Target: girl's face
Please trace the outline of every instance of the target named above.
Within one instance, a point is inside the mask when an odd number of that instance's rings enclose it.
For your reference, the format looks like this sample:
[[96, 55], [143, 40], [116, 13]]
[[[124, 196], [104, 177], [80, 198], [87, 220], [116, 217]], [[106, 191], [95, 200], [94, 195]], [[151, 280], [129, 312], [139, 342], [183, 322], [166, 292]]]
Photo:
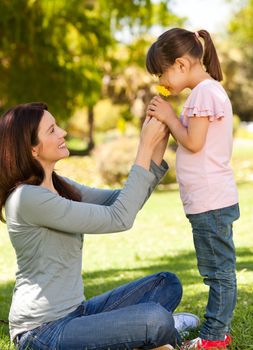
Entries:
[[69, 152], [66, 146], [64, 138], [67, 134], [64, 130], [57, 126], [54, 118], [48, 111], [45, 111], [39, 125], [38, 133], [38, 137], [39, 141], [38, 145], [32, 147], [32, 153], [35, 158], [39, 161], [44, 168], [49, 165], [54, 165], [57, 161], [61, 159], [69, 156]]
[[166, 69], [163, 74], [159, 76], [159, 84], [162, 85], [168, 89], [171, 93], [171, 94], [176, 95], [186, 88], [188, 84], [186, 71], [186, 67], [179, 62], [175, 62], [174, 64]]

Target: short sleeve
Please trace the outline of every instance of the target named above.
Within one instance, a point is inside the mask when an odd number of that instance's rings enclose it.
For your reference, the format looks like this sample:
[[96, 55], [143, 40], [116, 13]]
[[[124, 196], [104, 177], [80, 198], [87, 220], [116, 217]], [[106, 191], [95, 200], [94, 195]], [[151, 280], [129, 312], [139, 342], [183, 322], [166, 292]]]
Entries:
[[201, 83], [192, 90], [192, 92], [187, 99], [183, 107], [182, 117], [184, 125], [187, 121], [187, 117], [208, 117], [210, 122], [224, 117], [225, 113], [225, 103], [228, 98], [227, 94], [219, 83], [215, 81], [209, 80], [206, 84], [202, 84], [206, 82]]

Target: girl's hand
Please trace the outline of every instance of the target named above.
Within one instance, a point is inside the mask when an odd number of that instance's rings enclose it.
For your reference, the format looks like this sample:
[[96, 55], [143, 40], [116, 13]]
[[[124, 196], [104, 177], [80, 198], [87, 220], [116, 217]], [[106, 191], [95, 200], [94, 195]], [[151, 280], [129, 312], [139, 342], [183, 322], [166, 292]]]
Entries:
[[164, 123], [170, 127], [171, 122], [177, 117], [169, 102], [165, 101], [164, 99], [159, 96], [155, 96], [150, 102], [147, 109], [147, 116], [152, 117], [154, 117]]
[[187, 128], [182, 124], [171, 107], [170, 103], [164, 100], [160, 96], [155, 96], [151, 101], [148, 107], [147, 116], [154, 117], [165, 123], [169, 128], [171, 133], [176, 140], [184, 147], [190, 151], [194, 153], [199, 152], [203, 148], [206, 141], [206, 138], [209, 125], [209, 119], [206, 117], [199, 117], [197, 116], [189, 118]]
[[149, 170], [152, 157], [154, 152], [156, 148], [162, 140], [164, 140], [168, 133], [168, 128], [162, 123], [155, 118], [147, 117], [144, 122], [142, 128], [138, 150], [136, 159], [135, 164], [140, 165], [146, 169]]

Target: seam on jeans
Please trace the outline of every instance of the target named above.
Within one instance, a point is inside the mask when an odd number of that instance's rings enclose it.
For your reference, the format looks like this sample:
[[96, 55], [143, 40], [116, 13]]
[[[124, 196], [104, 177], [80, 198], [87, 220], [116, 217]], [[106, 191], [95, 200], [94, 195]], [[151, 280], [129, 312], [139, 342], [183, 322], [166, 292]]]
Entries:
[[151, 282], [151, 281], [147, 279], [147, 280], [130, 291], [122, 296], [119, 300], [117, 300], [107, 308], [104, 309], [104, 311], [108, 311], [112, 310], [117, 306], [119, 305], [140, 288], [142, 288], [145, 284], [152, 283], [152, 285], [156, 285], [156, 281], [158, 276], [161, 276], [161, 273], [160, 273], [155, 276], [157, 277], [154, 277], [154, 281]]
[[[112, 350], [110, 349], [116, 345], [119, 346], [131, 344], [131, 349], [134, 344], [132, 343], [137, 343], [142, 342], [143, 344], [143, 339], [139, 339], [141, 340], [127, 341], [119, 343], [118, 342], [114, 344], [112, 343], [100, 344], [99, 346], [94, 344], [95, 345], [87, 346], [83, 346], [85, 347], [81, 349], [84, 350], [102, 349], [106, 349], [104, 348], [107, 347], [107, 350]], [[151, 344], [146, 344], [148, 345], [157, 346], [157, 343], [153, 343]], [[123, 348], [126, 349], [128, 348]]]
[[44, 343], [41, 341], [40, 340], [40, 339], [35, 336], [37, 335], [33, 336], [32, 334], [31, 339], [32, 340], [35, 342], [35, 345], [39, 345], [44, 347], [40, 349], [43, 350], [55, 350], [55, 346], [54, 348], [49, 347]]
[[[215, 270], [216, 268], [215, 274], [215, 278], [218, 282], [219, 288], [219, 293], [220, 301], [218, 311], [217, 313], [220, 314], [221, 310], [221, 305], [223, 305], [223, 298], [221, 288], [221, 283], [220, 279], [217, 279], [217, 273], [218, 267], [217, 262], [216, 255], [214, 251], [213, 245], [213, 241], [209, 235], [210, 240], [210, 244], [212, 249], [213, 256], [215, 257]], [[211, 227], [210, 218], [210, 214], [215, 216], [215, 226], [216, 224], [215, 231], [215, 235], [217, 236], [218, 231], [219, 227], [220, 215], [220, 210], [215, 210], [211, 212], [209, 212], [208, 221], [209, 227]], [[210, 292], [210, 286], [209, 288], [209, 294]]]

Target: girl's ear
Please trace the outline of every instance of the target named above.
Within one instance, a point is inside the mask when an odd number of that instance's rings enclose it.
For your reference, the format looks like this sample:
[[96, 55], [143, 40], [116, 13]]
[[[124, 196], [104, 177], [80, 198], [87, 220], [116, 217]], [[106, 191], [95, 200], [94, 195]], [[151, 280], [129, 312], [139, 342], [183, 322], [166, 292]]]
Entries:
[[183, 73], [187, 72], [190, 68], [191, 64], [189, 60], [185, 57], [180, 57], [176, 59], [175, 62], [179, 70]]

